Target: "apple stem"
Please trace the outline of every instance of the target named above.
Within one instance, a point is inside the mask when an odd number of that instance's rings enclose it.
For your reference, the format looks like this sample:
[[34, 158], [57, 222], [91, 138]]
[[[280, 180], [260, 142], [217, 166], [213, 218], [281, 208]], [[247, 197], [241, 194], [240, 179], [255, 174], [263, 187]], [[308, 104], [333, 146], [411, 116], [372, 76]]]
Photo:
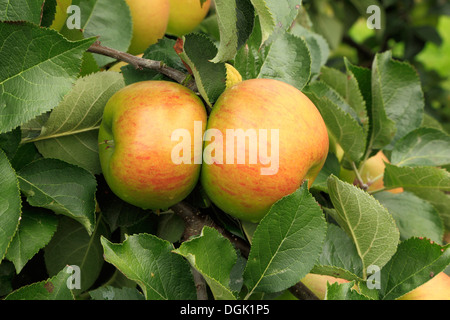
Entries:
[[352, 167], [356, 175], [356, 178], [360, 187], [364, 190], [367, 190], [369, 186], [366, 184], [364, 182], [357, 167], [356, 166], [355, 162], [351, 161]]
[[132, 65], [137, 69], [142, 69], [144, 68], [154, 70], [166, 76], [187, 87], [193, 91], [198, 92], [195, 80], [187, 74], [183, 72], [173, 68], [169, 67], [162, 61], [157, 61], [139, 57], [133, 55], [128, 53], [119, 51], [115, 49], [103, 46], [100, 43], [100, 41], [96, 41], [88, 48], [88, 52], [102, 55], [126, 62]]

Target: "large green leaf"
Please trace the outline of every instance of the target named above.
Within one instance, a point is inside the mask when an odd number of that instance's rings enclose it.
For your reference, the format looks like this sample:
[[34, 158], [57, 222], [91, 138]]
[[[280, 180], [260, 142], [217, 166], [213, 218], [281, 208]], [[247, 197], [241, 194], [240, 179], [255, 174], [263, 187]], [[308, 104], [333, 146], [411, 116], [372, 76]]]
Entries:
[[389, 300], [396, 299], [400, 297], [423, 284], [442, 271], [450, 264], [450, 244], [444, 247], [424, 238], [411, 238], [402, 242], [399, 246], [397, 252], [381, 271], [380, 278], [380, 298], [384, 300]]
[[424, 166], [416, 167], [398, 167], [388, 163], [386, 165], [384, 176], [384, 186], [389, 189], [401, 187], [408, 189], [422, 190], [420, 189], [428, 190], [432, 189], [435, 190], [450, 191], [450, 174], [447, 170], [435, 167]]
[[94, 176], [84, 169], [56, 159], [42, 159], [33, 162], [21, 169], [18, 173], [21, 190], [26, 197], [29, 204], [36, 207], [41, 207], [49, 209], [56, 213], [68, 216], [80, 222], [86, 229], [89, 233], [93, 232], [95, 225], [95, 203], [96, 181]]
[[57, 106], [64, 96], [71, 88], [80, 70], [82, 55], [96, 39], [92, 38], [73, 42], [67, 40], [57, 32], [53, 30], [26, 23], [0, 23], [0, 77], [0, 133], [9, 131], [43, 113], [48, 111]]
[[106, 261], [112, 264], [128, 278], [136, 282], [140, 287], [144, 293], [145, 298], [149, 300], [192, 300], [196, 299], [196, 292], [189, 264], [183, 257], [173, 252], [174, 248], [172, 244], [168, 242], [151, 235], [142, 233], [126, 237], [122, 244], [114, 244], [102, 236], [101, 240], [104, 250], [104, 256]]
[[381, 204], [365, 191], [350, 184], [339, 180], [336, 176], [331, 176], [328, 181], [328, 188], [331, 200], [334, 206], [335, 210], [329, 210], [333, 217], [348, 234], [355, 244], [358, 254], [362, 260], [363, 264], [363, 274], [365, 279], [368, 266], [375, 265], [380, 268], [385, 265], [396, 251], [399, 240], [399, 231], [391, 215]]
[[106, 103], [113, 94], [124, 86], [123, 78], [121, 74], [116, 72], [100, 72], [81, 78], [79, 78], [72, 89], [65, 97], [61, 104], [54, 109], [45, 123], [39, 136], [33, 139], [39, 151], [44, 157], [49, 158], [59, 159], [84, 168], [94, 174], [100, 174], [101, 170], [98, 155], [98, 130], [102, 117], [104, 107]]
[[255, 292], [262, 292], [271, 293], [285, 290], [299, 281], [311, 270], [320, 254], [326, 231], [326, 224], [323, 213], [318, 204], [307, 189], [307, 183], [304, 183], [297, 191], [283, 198], [273, 205], [269, 212], [260, 222], [253, 235], [251, 248], [244, 274], [244, 283], [248, 289], [248, 298]]
[[0, 261], [2, 261], [19, 225], [19, 221], [21, 216], [21, 207], [22, 205], [20, 195], [18, 179], [14, 170], [8, 160], [5, 153], [0, 148], [0, 175], [2, 178], [2, 182], [0, 186]]
[[235, 250], [229, 241], [219, 234], [217, 230], [208, 227], [204, 227], [200, 236], [185, 242], [177, 249], [173, 251], [183, 256], [191, 263], [191, 265], [202, 274], [209, 286], [214, 296], [215, 300], [232, 300], [236, 299], [235, 295], [230, 288], [230, 273], [236, 263], [237, 259]]

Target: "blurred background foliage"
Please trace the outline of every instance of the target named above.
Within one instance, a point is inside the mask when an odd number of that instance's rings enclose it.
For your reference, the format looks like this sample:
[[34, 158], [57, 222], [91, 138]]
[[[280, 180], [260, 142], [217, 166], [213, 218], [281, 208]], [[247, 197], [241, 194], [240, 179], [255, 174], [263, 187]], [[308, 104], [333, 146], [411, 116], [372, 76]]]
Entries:
[[[304, 10], [297, 19], [303, 26], [308, 25], [311, 29], [325, 37], [330, 45], [331, 53], [328, 65], [338, 68], [343, 68], [343, 57], [347, 57], [352, 63], [369, 68], [376, 53], [391, 50], [395, 59], [407, 61], [415, 66], [421, 78], [425, 99], [427, 116], [425, 120], [428, 126], [438, 127], [450, 133], [450, 1], [446, 0], [303, 0]], [[381, 15], [381, 29], [369, 29], [366, 22], [373, 12], [367, 13], [367, 8], [374, 4], [379, 6]]]

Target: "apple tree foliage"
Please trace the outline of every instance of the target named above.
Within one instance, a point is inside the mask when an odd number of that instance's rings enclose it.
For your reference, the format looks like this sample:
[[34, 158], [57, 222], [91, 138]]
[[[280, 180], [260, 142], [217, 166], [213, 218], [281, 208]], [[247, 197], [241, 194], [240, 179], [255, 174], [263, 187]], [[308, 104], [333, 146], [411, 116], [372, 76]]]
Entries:
[[[450, 12], [449, 5], [438, 1], [346, 0], [338, 1], [316, 0], [216, 0], [214, 8], [194, 33], [183, 36], [182, 49], [175, 51], [176, 38], [167, 36], [146, 50], [144, 58], [160, 61], [194, 79], [199, 94], [209, 110], [225, 88], [226, 62], [234, 65], [244, 79], [271, 78], [286, 82], [303, 91], [318, 106], [330, 133], [345, 152], [341, 163], [332, 149], [322, 170], [310, 190], [304, 184], [293, 193], [279, 200], [259, 224], [244, 223], [231, 218], [212, 205], [199, 185], [183, 203], [182, 208], [199, 217], [208, 217], [197, 233], [186, 236], [184, 221], [176, 208], [157, 214], [124, 203], [112, 194], [103, 180], [98, 158], [97, 134], [105, 102], [122, 87], [138, 81], [156, 79], [173, 80], [154, 70], [124, 66], [121, 73], [106, 70], [116, 59], [87, 51], [97, 39], [105, 46], [125, 52], [131, 41], [132, 20], [125, 1], [77, 0], [72, 3], [81, 7], [81, 29], [70, 29], [66, 26], [59, 32], [48, 28], [55, 13], [55, 0], [0, 1], [0, 297], [11, 299], [198, 299], [196, 284], [199, 274], [205, 282], [209, 299], [273, 299], [292, 289], [310, 272], [347, 279], [360, 288], [356, 291], [348, 284], [329, 286], [327, 299], [395, 299], [426, 282], [434, 275], [446, 270], [450, 262], [450, 249], [443, 237], [450, 229], [450, 139], [448, 129], [448, 82], [433, 57], [440, 57], [438, 50], [450, 48], [438, 26]], [[356, 170], [380, 149], [391, 159], [384, 172], [384, 189], [370, 193], [339, 178], [341, 169]], [[371, 16], [365, 9], [376, 4], [380, 10], [380, 29], [370, 29], [364, 24]], [[80, 267], [81, 285], [73, 288], [67, 285], [69, 265]], [[399, 195], [387, 191], [400, 187], [405, 190]], [[442, 64], [449, 65], [448, 52]]]

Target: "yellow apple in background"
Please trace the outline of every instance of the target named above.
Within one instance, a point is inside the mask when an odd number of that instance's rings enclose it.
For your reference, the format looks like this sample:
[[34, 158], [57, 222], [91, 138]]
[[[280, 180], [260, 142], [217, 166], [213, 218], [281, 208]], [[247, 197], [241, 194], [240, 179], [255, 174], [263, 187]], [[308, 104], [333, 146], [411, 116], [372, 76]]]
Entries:
[[347, 280], [330, 276], [317, 274], [309, 273], [300, 281], [320, 299], [323, 300], [325, 299], [327, 288], [327, 283], [332, 284], [336, 282], [340, 284], [350, 282]]
[[226, 69], [226, 88], [229, 88], [234, 85], [243, 81], [241, 74], [231, 65], [227, 63], [225, 63]]
[[71, 5], [72, 1], [73, 0], [56, 0], [57, 3], [55, 16], [51, 26], [49, 27], [55, 30], [60, 31], [64, 25], [66, 21], [68, 15], [67, 12], [67, 8]]
[[396, 300], [450, 300], [450, 276], [449, 276], [443, 272], [441, 272], [425, 283], [419, 287], [406, 294]]
[[211, 0], [206, 1], [201, 5], [201, 0], [170, 0], [170, 14], [169, 21], [166, 33], [180, 37], [184, 35], [193, 31], [203, 20], [206, 16], [210, 8], [211, 4]]
[[[360, 174], [363, 182], [369, 186], [367, 191], [373, 191], [381, 189], [384, 187], [384, 183], [383, 178], [385, 167], [385, 162], [389, 164], [389, 161], [382, 151], [380, 150], [377, 154], [369, 158], [363, 165], [360, 170]], [[343, 168], [341, 168], [340, 179], [349, 183], [353, 184], [356, 177], [356, 175], [354, 171]], [[403, 188], [395, 188], [395, 189], [387, 190], [392, 193], [400, 193], [404, 191]]]
[[[111, 66], [108, 70], [110, 71], [121, 72], [121, 67], [128, 65], [128, 63], [123, 61], [119, 61], [121, 62], [118, 62]], [[142, 55], [144, 54], [140, 54], [136, 56], [141, 57], [144, 56]]]
[[163, 38], [166, 31], [169, 18], [170, 5], [168, 0], [126, 0], [127, 3], [130, 9], [133, 23], [133, 34], [130, 46], [128, 52], [135, 55], [143, 53], [150, 45], [157, 43], [159, 39]]

